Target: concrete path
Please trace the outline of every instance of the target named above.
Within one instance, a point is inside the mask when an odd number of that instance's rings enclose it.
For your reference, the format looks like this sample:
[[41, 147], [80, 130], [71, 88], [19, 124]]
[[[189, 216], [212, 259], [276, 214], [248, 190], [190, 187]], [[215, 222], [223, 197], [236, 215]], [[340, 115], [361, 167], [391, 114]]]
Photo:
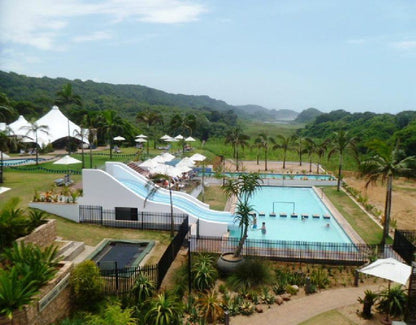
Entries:
[[276, 324], [295, 325], [307, 320], [317, 315], [333, 309], [353, 304], [357, 302], [358, 297], [364, 297], [364, 291], [368, 289], [376, 291], [380, 289], [380, 284], [370, 285], [357, 287], [328, 290], [315, 294], [307, 296], [287, 302], [279, 306], [275, 304], [269, 309], [265, 308], [263, 313], [255, 313], [250, 316], [241, 316], [231, 317], [230, 325], [249, 325], [253, 324], [260, 325], [269, 325]]

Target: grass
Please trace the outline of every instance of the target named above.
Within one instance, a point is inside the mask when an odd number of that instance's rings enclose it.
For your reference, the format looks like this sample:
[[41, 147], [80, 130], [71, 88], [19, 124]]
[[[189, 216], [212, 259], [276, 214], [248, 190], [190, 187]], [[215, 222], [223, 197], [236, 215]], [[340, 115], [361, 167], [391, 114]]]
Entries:
[[335, 187], [324, 187], [323, 191], [339, 211], [358, 234], [367, 244], [379, 244], [381, 240], [382, 236], [382, 229], [371, 219], [342, 191], [338, 192]]
[[332, 310], [318, 315], [304, 322], [300, 323], [300, 325], [314, 325], [327, 324], [348, 325], [356, 325], [356, 323], [352, 321], [342, 314], [336, 310]]
[[[224, 211], [225, 205], [227, 201], [227, 197], [223, 191], [222, 190], [220, 186], [218, 186], [210, 185], [209, 187], [205, 187], [205, 193], [204, 198], [205, 198], [204, 202], [210, 205], [210, 208], [216, 210], [220, 211]], [[201, 193], [198, 197], [199, 200], [202, 200], [202, 195]]]

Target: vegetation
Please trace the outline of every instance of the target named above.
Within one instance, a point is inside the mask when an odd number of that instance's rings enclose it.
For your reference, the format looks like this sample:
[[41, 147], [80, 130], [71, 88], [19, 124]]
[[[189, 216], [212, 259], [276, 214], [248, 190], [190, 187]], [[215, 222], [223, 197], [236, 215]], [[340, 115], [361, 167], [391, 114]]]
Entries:
[[403, 315], [407, 300], [406, 290], [401, 287], [401, 285], [397, 285], [390, 288], [385, 289], [380, 295], [380, 299], [378, 304], [377, 309], [387, 315], [387, 319], [390, 316], [397, 317]]

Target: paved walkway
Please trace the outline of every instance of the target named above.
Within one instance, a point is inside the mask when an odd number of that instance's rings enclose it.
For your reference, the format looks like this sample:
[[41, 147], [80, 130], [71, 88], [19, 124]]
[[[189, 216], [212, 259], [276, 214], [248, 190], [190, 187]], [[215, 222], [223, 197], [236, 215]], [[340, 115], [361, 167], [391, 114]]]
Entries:
[[380, 284], [370, 285], [357, 287], [328, 290], [307, 296], [287, 302], [281, 305], [272, 305], [270, 309], [264, 308], [264, 312], [260, 314], [256, 313], [248, 317], [241, 315], [231, 318], [230, 325], [236, 325], [252, 324], [261, 325], [281, 324], [290, 325], [295, 325], [307, 320], [317, 315], [333, 309], [350, 305], [356, 303], [359, 296], [364, 297], [364, 291], [368, 289], [376, 291], [380, 289]]

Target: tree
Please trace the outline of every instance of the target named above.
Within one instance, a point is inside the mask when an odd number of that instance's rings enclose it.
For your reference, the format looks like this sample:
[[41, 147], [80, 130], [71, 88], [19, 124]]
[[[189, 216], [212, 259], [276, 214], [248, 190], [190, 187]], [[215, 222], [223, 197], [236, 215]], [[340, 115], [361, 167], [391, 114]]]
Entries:
[[283, 169], [285, 169], [285, 165], [287, 156], [287, 152], [290, 148], [291, 143], [292, 145], [293, 139], [294, 138], [287, 136], [289, 137], [286, 137], [282, 135], [277, 135], [277, 138], [280, 139], [281, 142], [276, 144], [273, 146], [273, 150], [279, 149], [283, 149]]
[[[149, 135], [154, 136], [152, 128], [154, 126], [163, 124], [163, 118], [161, 114], [155, 111], [149, 110], [145, 110], [140, 112], [136, 114], [136, 120], [137, 122], [141, 122], [146, 124], [146, 129], [149, 134]], [[149, 142], [147, 142], [147, 155], [149, 155]], [[154, 148], [156, 148], [156, 139], [154, 139]]]
[[16, 110], [12, 107], [8, 98], [6, 94], [2, 93], [0, 93], [0, 121], [5, 122], [9, 122], [17, 115]]
[[302, 145], [303, 145], [304, 140], [305, 140], [302, 135], [294, 135], [293, 137], [293, 141], [296, 142], [297, 140], [297, 145], [296, 150], [299, 156], [299, 166], [302, 166], [302, 155], [305, 151], [305, 150]]
[[110, 148], [110, 160], [112, 159], [113, 137], [114, 131], [116, 132], [120, 130], [121, 130], [122, 126], [121, 119], [114, 110], [106, 110], [102, 112], [102, 115], [104, 119], [103, 128], [108, 139]]
[[268, 169], [267, 166], [268, 154], [269, 146], [275, 144], [275, 142], [274, 138], [271, 137], [266, 135], [265, 133], [260, 133], [257, 139], [254, 141], [260, 145], [260, 147], [264, 148], [265, 158], [265, 171], [269, 170]]
[[389, 234], [390, 215], [391, 213], [392, 200], [393, 178], [399, 176], [407, 176], [416, 175], [416, 156], [409, 156], [405, 157], [403, 153], [399, 148], [399, 142], [397, 141], [394, 147], [390, 146], [386, 143], [379, 140], [375, 140], [370, 144], [370, 148], [375, 154], [369, 158], [361, 162], [360, 167], [360, 171], [367, 179], [366, 187], [380, 179], [381, 179], [382, 183], [387, 183], [386, 188], [386, 197], [384, 213], [383, 234], [381, 244], [383, 247]]
[[36, 152], [36, 165], [38, 165], [39, 152], [38, 147], [40, 148], [40, 146], [38, 144], [38, 132], [41, 132], [45, 134], [46, 135], [48, 135], [48, 129], [49, 129], [47, 125], [39, 125], [35, 122], [31, 122], [30, 125], [24, 126], [22, 126], [22, 130], [25, 130], [26, 132], [26, 137], [27, 137], [31, 138], [27, 135], [33, 135], [35, 136]]
[[225, 144], [231, 144], [233, 147], [233, 156], [235, 160], [236, 158], [236, 169], [238, 172], [239, 168], [239, 156], [238, 149], [240, 146], [243, 148], [248, 145], [248, 141], [250, 137], [242, 132], [242, 129], [239, 127], [235, 127], [227, 132], [225, 140]]
[[333, 133], [333, 137], [332, 144], [332, 148], [328, 154], [328, 160], [333, 154], [338, 153], [339, 155], [338, 178], [337, 187], [337, 191], [340, 191], [341, 181], [342, 177], [343, 157], [344, 154], [347, 149], [351, 149], [355, 155], [357, 153], [356, 144], [356, 137], [350, 135], [348, 131], [341, 130]]
[[325, 140], [319, 142], [315, 142], [316, 146], [316, 150], [315, 151], [318, 156], [317, 169], [317, 174], [319, 174], [320, 167], [321, 161], [326, 152], [328, 148], [329, 139], [325, 139]]
[[227, 181], [222, 187], [224, 191], [229, 197], [233, 196], [237, 196], [237, 204], [235, 216], [235, 222], [238, 222], [241, 231], [239, 243], [234, 253], [234, 257], [239, 257], [247, 237], [248, 228], [251, 221], [251, 217], [250, 212], [252, 211], [252, 207], [249, 203], [249, 200], [258, 189], [262, 181], [258, 173], [253, 173], [251, 174], [242, 174], [236, 179], [232, 179]]
[[72, 87], [71, 83], [68, 83], [64, 85], [62, 89], [57, 92], [56, 95], [57, 97], [55, 101], [56, 105], [61, 105], [59, 106], [65, 107], [73, 104], [77, 106], [82, 106], [82, 104], [81, 97], [78, 95], [73, 93]]

